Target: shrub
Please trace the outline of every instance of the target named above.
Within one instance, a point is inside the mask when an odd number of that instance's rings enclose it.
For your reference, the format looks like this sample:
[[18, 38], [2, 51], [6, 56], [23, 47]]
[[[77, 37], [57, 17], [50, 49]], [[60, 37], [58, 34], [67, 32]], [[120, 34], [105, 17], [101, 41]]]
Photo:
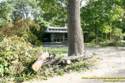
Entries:
[[0, 33], [0, 42], [3, 40], [4, 36], [3, 37]]
[[30, 64], [34, 62], [35, 59], [36, 61], [36, 56], [39, 51], [39, 50], [36, 49], [38, 48], [33, 48], [31, 44], [27, 42], [22, 38], [21, 37], [13, 36], [14, 37], [4, 38], [2, 42], [0, 42], [0, 76], [13, 75], [18, 75], [24, 72], [25, 72], [26, 69], [26, 72]]
[[118, 45], [122, 42], [120, 41], [123, 40], [124, 33], [123, 35], [122, 30], [123, 29], [117, 28], [115, 28], [112, 33], [113, 41], [114, 45]]
[[0, 34], [8, 37], [15, 35], [17, 35], [19, 37], [23, 37], [25, 40], [30, 42], [31, 44], [36, 45], [41, 45], [41, 42], [39, 38], [38, 39], [38, 35], [34, 34], [40, 31], [40, 27], [35, 21], [28, 19], [24, 19], [26, 20], [18, 20], [13, 23], [8, 23], [5, 27], [4, 25], [1, 29], [0, 27]]

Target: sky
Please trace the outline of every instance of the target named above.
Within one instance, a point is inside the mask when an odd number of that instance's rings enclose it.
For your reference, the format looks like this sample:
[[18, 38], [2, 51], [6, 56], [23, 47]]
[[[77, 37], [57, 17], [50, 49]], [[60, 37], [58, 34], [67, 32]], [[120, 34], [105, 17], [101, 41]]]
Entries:
[[87, 4], [89, 0], [82, 0], [81, 7], [85, 7]]
[[0, 0], [0, 2], [4, 1], [5, 0]]

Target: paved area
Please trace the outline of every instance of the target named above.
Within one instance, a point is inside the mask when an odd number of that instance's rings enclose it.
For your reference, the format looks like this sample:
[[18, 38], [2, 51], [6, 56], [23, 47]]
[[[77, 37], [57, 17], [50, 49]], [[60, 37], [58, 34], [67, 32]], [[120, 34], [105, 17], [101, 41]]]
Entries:
[[100, 57], [101, 60], [100, 63], [90, 70], [89, 70], [85, 72], [75, 72], [68, 74], [66, 74], [62, 76], [56, 76], [47, 80], [34, 80], [36, 79], [29, 81], [23, 83], [125, 83], [125, 81], [122, 81], [120, 80], [116, 82], [105, 82], [104, 80], [100, 79], [81, 79], [83, 78], [89, 77], [92, 78], [90, 77], [94, 78], [111, 77], [125, 77], [125, 48], [123, 47], [108, 47], [104, 48], [87, 48], [86, 51], [86, 55], [90, 55], [94, 53], [95, 54]]

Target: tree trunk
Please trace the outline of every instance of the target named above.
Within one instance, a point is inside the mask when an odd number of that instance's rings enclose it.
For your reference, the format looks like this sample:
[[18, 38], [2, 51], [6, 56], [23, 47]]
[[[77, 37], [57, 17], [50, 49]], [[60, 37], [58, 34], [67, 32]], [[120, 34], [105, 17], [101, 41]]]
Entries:
[[69, 46], [68, 51], [68, 55], [71, 56], [84, 56], [84, 47], [83, 34], [80, 21], [80, 0], [68, 0], [68, 44]]

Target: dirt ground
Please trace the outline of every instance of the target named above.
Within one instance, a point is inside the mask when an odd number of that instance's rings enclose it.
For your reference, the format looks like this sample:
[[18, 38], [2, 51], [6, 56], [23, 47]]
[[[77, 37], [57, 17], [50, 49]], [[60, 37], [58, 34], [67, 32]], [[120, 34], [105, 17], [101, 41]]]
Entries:
[[92, 55], [93, 53], [100, 57], [101, 60], [99, 64], [92, 68], [92, 69], [85, 72], [73, 72], [69, 74], [66, 74], [62, 76], [56, 76], [52, 78], [50, 78], [47, 80], [36, 80], [36, 79], [25, 82], [23, 83], [125, 83], [125, 81], [119, 82], [121, 81], [117, 82], [104, 82], [104, 80], [100, 79], [84, 79], [87, 77], [95, 77], [99, 78], [104, 77], [125, 77], [125, 47], [106, 47], [104, 48], [87, 48], [86, 51], [86, 55]]

